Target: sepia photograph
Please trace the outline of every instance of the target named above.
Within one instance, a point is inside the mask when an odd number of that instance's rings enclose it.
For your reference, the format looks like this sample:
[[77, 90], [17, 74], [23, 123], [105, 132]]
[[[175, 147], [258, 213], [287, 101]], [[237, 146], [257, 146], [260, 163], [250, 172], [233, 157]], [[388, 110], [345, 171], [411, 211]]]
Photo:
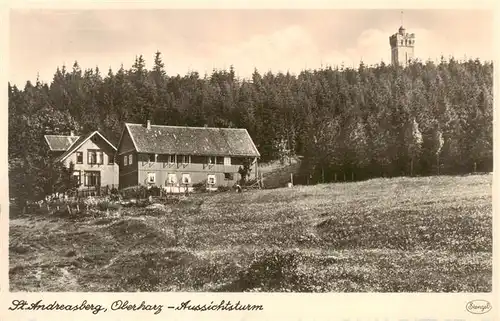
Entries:
[[10, 292], [276, 292], [321, 293], [483, 293], [492, 292], [493, 70], [493, 11], [476, 9], [140, 9], [92, 9], [16, 8], [9, 11], [8, 136], [9, 223], [8, 248], [8, 275]]

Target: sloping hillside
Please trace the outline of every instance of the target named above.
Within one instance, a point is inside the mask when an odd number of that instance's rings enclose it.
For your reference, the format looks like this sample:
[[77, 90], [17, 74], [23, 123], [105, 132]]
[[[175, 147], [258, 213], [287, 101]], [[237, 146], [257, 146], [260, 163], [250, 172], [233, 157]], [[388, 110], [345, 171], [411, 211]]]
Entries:
[[492, 217], [491, 174], [464, 177], [443, 177], [377, 179], [361, 182], [249, 191], [240, 194], [233, 192], [192, 195], [174, 202], [127, 207], [112, 207], [107, 211], [98, 206], [78, 216], [28, 215], [10, 220], [9, 269], [11, 291], [272, 291], [355, 292], [439, 292], [443, 291], [490, 292], [492, 287]]
[[284, 187], [291, 181], [291, 174], [298, 174], [300, 166], [300, 161], [298, 158], [294, 158], [289, 162], [284, 163], [286, 164], [280, 164], [279, 162], [275, 162], [268, 164], [261, 165], [259, 168], [260, 173], [262, 173], [263, 177], [264, 186], [271, 189], [275, 188]]

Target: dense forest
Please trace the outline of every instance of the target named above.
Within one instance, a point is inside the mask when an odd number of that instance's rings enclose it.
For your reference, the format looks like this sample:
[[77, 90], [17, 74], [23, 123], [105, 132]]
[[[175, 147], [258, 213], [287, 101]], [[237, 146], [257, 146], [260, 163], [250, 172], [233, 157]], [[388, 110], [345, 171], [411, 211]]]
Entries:
[[105, 76], [99, 68], [82, 70], [76, 61], [70, 71], [64, 66], [57, 69], [50, 84], [28, 81], [23, 89], [9, 84], [9, 134], [8, 141], [10, 189], [11, 197], [35, 199], [54, 189], [61, 176], [55, 173], [42, 136], [46, 134], [68, 134], [71, 129], [80, 135], [97, 129], [117, 145], [124, 122], [145, 122], [149, 119], [155, 124], [194, 126], [241, 127], [248, 130], [261, 154], [263, 162], [294, 156], [302, 156], [300, 181], [309, 183], [326, 182], [345, 176], [355, 180], [381, 176], [457, 174], [492, 170], [493, 146], [493, 92], [493, 62], [444, 60], [439, 63], [417, 61], [404, 68], [381, 63], [372, 67], [360, 64], [358, 68], [331, 67], [304, 71], [297, 75], [269, 72], [262, 74], [255, 70], [251, 79], [238, 79], [232, 66], [229, 70], [214, 70], [212, 74], [201, 76], [196, 72], [181, 76], [167, 75], [161, 53], [157, 52], [151, 70], [146, 69], [143, 56], [138, 56], [130, 69], [108, 70]]

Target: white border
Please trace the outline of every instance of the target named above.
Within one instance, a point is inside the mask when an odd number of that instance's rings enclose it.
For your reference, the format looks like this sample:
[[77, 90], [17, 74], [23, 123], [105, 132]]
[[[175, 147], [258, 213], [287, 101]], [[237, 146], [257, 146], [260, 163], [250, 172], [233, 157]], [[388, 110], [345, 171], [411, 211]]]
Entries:
[[[498, 300], [498, 243], [498, 220], [495, 216], [499, 203], [494, 201], [493, 229], [494, 237], [494, 247], [493, 292], [480, 294], [427, 294], [423, 293], [407, 294], [360, 294], [285, 294], [251, 293], [138, 293], [8, 293], [8, 190], [7, 167], [7, 90], [0, 90], [0, 98], [5, 107], [1, 109], [1, 144], [5, 152], [0, 153], [1, 204], [0, 211], [0, 226], [2, 262], [0, 269], [2, 273], [0, 281], [0, 320], [43, 320], [66, 319], [89, 320], [135, 320], [139, 318], [163, 320], [219, 320], [223, 318], [234, 320], [408, 320], [468, 320], [489, 321], [500, 320], [500, 300]], [[243, 8], [295, 8], [323, 9], [327, 8], [348, 9], [378, 9], [383, 8], [412, 9], [455, 9], [480, 8], [495, 10], [495, 57], [499, 57], [498, 43], [499, 27], [497, 0], [447, 1], [376, 1], [361, 0], [338, 2], [323, 0], [286, 1], [282, 0], [258, 0], [248, 1], [226, 0], [194, 1], [187, 0], [154, 2], [82, 1], [49, 2], [45, 1], [21, 1], [17, 0], [0, 7], [0, 45], [2, 49], [0, 63], [5, 86], [7, 81], [8, 69], [8, 39], [9, 33], [8, 8], [62, 8], [71, 9], [94, 8]], [[36, 313], [22, 312], [8, 313], [7, 308], [13, 299], [24, 299], [31, 301], [42, 299], [47, 302], [55, 300], [76, 304], [84, 300], [102, 304], [108, 304], [117, 299], [133, 301], [139, 303], [143, 300], [153, 303], [168, 305], [176, 304], [185, 300], [200, 302], [227, 300], [264, 305], [266, 311], [241, 313], [235, 312], [175, 312], [167, 310], [156, 316], [149, 312], [117, 312], [94, 315], [88, 312], [75, 313], [41, 312]], [[465, 310], [466, 302], [475, 299], [484, 299], [493, 303], [493, 310], [485, 315], [472, 315]], [[494, 78], [494, 142], [500, 140], [500, 131], [496, 127], [498, 120], [498, 108], [499, 80], [495, 59]], [[494, 169], [499, 168], [498, 146], [494, 143]], [[493, 195], [499, 195], [497, 186], [497, 175], [495, 171], [493, 182]]]

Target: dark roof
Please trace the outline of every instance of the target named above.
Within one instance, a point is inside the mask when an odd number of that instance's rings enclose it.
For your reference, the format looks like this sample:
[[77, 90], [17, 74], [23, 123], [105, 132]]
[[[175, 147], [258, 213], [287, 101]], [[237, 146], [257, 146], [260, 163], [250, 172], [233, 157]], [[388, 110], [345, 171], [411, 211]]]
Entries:
[[97, 131], [95, 131], [85, 136], [81, 136], [67, 149], [65, 153], [64, 153], [55, 160], [58, 161], [62, 161], [65, 159], [76, 150], [85, 142], [93, 136], [97, 134], [98, 135], [105, 141], [114, 149], [116, 150], [116, 147], [109, 142], [104, 136]]
[[54, 135], [44, 135], [45, 139], [51, 151], [67, 151], [80, 136], [74, 136]]
[[136, 124], [126, 123], [125, 126], [132, 140], [137, 151], [143, 153], [168, 154], [202, 155], [225, 156], [236, 156], [259, 157], [260, 155], [251, 138], [246, 129], [234, 128], [187, 127], [177, 126], [151, 125], [149, 130], [142, 124]]

